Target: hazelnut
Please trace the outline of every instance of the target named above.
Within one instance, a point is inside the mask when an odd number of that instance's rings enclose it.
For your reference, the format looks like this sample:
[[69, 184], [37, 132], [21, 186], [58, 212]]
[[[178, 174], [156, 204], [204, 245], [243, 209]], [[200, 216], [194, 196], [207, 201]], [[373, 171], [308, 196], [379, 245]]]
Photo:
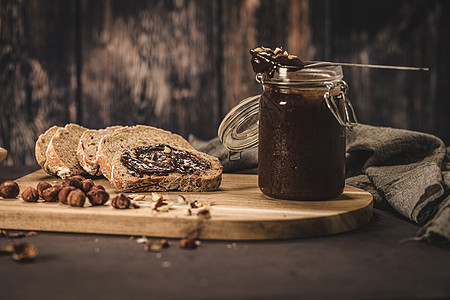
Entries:
[[46, 182], [39, 182], [36, 189], [37, 189], [38, 195], [43, 198], [43, 191], [48, 188], [52, 187], [52, 185], [50, 183]]
[[75, 189], [68, 194], [67, 199], [67, 204], [71, 206], [79, 207], [83, 207], [84, 205], [86, 196], [83, 191], [79, 189]]
[[82, 187], [81, 181], [73, 176], [69, 177], [67, 177], [64, 181], [62, 185], [65, 186], [73, 186], [78, 189], [81, 189]]
[[109, 194], [105, 191], [101, 189], [96, 188], [92, 188], [87, 194], [88, 199], [90, 203], [94, 206], [100, 205], [104, 205], [108, 200], [109, 198]]
[[76, 179], [81, 182], [81, 181], [85, 180], [85, 177], [84, 177], [80, 175], [72, 175], [74, 176], [70, 176], [75, 179]]
[[169, 248], [170, 246], [170, 245], [167, 239], [162, 239], [157, 242], [164, 248]]
[[37, 190], [32, 187], [27, 187], [22, 193], [22, 199], [27, 202], [37, 202], [39, 198], [39, 196]]
[[165, 239], [160, 239], [162, 240], [157, 240], [159, 241], [152, 240], [146, 243], [145, 248], [144, 246], [145, 251], [158, 252], [162, 249], [164, 248], [168, 248], [170, 246], [167, 240]]
[[11, 246], [0, 247], [0, 252], [3, 253], [8, 253], [12, 254], [12, 258], [17, 261], [29, 260], [33, 260], [38, 255], [38, 251], [36, 247], [32, 244], [28, 243], [17, 243], [19, 244], [9, 245]]
[[100, 190], [105, 191], [105, 188], [101, 185], [95, 185], [93, 186], [92, 186], [88, 192]]
[[145, 251], [155, 252], [159, 252], [162, 248], [163, 247], [156, 242], [152, 240], [153, 241], [149, 241], [151, 242], [146, 243], [145, 248], [144, 246]]
[[20, 189], [17, 183], [13, 181], [4, 181], [0, 186], [0, 196], [4, 198], [13, 198], [17, 197], [20, 191]]
[[117, 209], [126, 209], [130, 207], [131, 203], [130, 199], [124, 194], [120, 194], [112, 198], [111, 203], [112, 206]]
[[55, 185], [51, 187], [44, 190], [43, 193], [43, 197], [46, 202], [58, 202], [58, 195], [61, 188], [61, 185]]
[[28, 243], [20, 243], [15, 245], [14, 246], [14, 254], [13, 252], [12, 258], [17, 261], [28, 260], [33, 260], [38, 255], [38, 251], [36, 247], [32, 244]]
[[196, 249], [197, 247], [197, 243], [195, 239], [192, 239], [187, 238], [180, 240], [179, 245], [180, 248], [185, 249]]
[[66, 187], [62, 187], [58, 194], [58, 198], [59, 202], [63, 204], [67, 204], [67, 197], [70, 192], [75, 190], [76, 188], [72, 186], [64, 186]]
[[81, 189], [86, 193], [95, 185], [94, 181], [91, 179], [85, 179], [81, 181]]

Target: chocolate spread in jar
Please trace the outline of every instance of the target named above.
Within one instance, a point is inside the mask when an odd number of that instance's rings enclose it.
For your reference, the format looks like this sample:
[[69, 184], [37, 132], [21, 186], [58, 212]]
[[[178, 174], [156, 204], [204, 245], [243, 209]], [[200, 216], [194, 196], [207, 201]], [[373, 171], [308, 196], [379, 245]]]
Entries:
[[138, 147], [128, 150], [122, 154], [121, 161], [128, 170], [130, 174], [134, 176], [151, 175], [156, 175], [160, 176], [167, 175], [171, 173], [192, 174], [211, 168], [210, 163], [202, 159], [187, 151], [175, 149], [167, 145], [159, 144], [160, 145], [144, 146]]
[[260, 99], [260, 113], [258, 167], [258, 180], [261, 191], [265, 194], [276, 198], [302, 200], [326, 199], [335, 197], [343, 192], [345, 176], [345, 130], [336, 120], [330, 112], [323, 99], [323, 95], [328, 89], [315, 89], [293, 90], [287, 92], [271, 87], [266, 87]]

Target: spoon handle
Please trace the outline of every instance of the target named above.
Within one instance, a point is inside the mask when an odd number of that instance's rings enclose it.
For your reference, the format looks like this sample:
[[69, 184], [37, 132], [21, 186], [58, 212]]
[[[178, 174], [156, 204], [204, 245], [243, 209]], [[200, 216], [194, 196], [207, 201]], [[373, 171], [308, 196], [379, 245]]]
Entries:
[[310, 68], [328, 66], [336, 66], [336, 65], [340, 66], [359, 67], [367, 68], [388, 69], [400, 70], [419, 71], [429, 71], [429, 67], [410, 67], [402, 66], [380, 65], [367, 64], [347, 63], [338, 63], [334, 62], [316, 61], [308, 61], [304, 68]]

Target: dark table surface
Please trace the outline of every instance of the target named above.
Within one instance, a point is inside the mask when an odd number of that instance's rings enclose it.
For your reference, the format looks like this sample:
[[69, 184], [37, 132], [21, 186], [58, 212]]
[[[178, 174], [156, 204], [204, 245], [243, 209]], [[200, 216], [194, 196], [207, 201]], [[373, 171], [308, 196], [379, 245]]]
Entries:
[[[185, 250], [178, 248], [178, 239], [170, 239], [171, 246], [158, 253], [146, 252], [143, 245], [128, 236], [118, 236], [40, 232], [36, 236], [26, 237], [16, 241], [32, 242], [41, 252], [35, 261], [26, 263], [15, 262], [7, 255], [0, 255], [0, 299], [232, 299], [450, 299], [450, 249], [418, 242], [402, 241], [414, 236], [419, 227], [391, 212], [375, 209], [372, 221], [358, 230], [329, 236], [277, 241], [203, 241], [196, 250]], [[0, 167], [0, 181], [19, 177], [36, 169], [32, 167]], [[0, 246], [10, 245], [12, 241], [1, 237]]]

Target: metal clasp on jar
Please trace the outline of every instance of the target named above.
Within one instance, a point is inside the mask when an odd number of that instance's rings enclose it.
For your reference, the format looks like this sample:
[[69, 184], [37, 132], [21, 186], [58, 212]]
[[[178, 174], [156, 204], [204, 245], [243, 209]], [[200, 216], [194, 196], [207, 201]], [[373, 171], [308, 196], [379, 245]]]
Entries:
[[[355, 112], [351, 103], [347, 96], [348, 86], [346, 82], [341, 80], [336, 82], [324, 82], [328, 90], [324, 95], [325, 103], [326, 101], [327, 106], [340, 125], [349, 129], [352, 130], [358, 123]], [[344, 103], [345, 120], [343, 120], [339, 111], [335, 98], [338, 100], [342, 99]], [[339, 95], [335, 96], [332, 95], [331, 91], [339, 86], [340, 90]], [[350, 116], [349, 110], [350, 110], [353, 121], [351, 121]]]

